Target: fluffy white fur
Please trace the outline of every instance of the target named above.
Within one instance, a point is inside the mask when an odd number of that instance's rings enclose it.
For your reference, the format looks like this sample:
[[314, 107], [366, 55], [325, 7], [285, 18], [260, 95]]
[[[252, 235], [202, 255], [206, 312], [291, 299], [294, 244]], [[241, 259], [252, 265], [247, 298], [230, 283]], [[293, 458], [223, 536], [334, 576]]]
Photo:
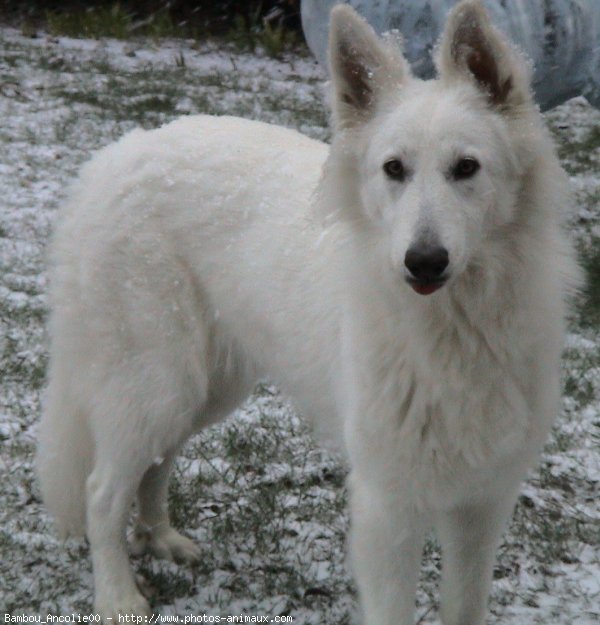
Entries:
[[[531, 98], [525, 62], [497, 33], [477, 1], [465, 0], [451, 13], [438, 52], [439, 80], [424, 82], [413, 78], [399, 51], [379, 38], [348, 6], [337, 7], [332, 14], [331, 61], [336, 132], [332, 148], [285, 129], [235, 118], [188, 117], [151, 132], [137, 131], [98, 153], [82, 171], [61, 217], [53, 243], [50, 385], [40, 429], [39, 474], [46, 503], [64, 533], [86, 532], [90, 541], [96, 585], [95, 606], [106, 618], [122, 613], [147, 614], [149, 606], [137, 588], [128, 562], [125, 527], [137, 491], [139, 514], [136, 546], [166, 557], [194, 560], [199, 549], [170, 526], [166, 506], [166, 483], [174, 455], [192, 433], [231, 412], [260, 376], [268, 375], [296, 400], [300, 411], [329, 430], [343, 427], [351, 468], [351, 556], [367, 625], [410, 625], [413, 621], [414, 593], [424, 534], [433, 524], [443, 545], [442, 617], [445, 625], [483, 625], [496, 545], [526, 470], [533, 462], [557, 413], [565, 296], [579, 275], [561, 225], [567, 183]], [[406, 283], [405, 253], [423, 235], [442, 243], [449, 255], [446, 284], [430, 296], [419, 295]], [[464, 155], [478, 159], [480, 170], [468, 180], [455, 180], [449, 172]], [[403, 159], [406, 180], [389, 180], [381, 166], [392, 157]]]

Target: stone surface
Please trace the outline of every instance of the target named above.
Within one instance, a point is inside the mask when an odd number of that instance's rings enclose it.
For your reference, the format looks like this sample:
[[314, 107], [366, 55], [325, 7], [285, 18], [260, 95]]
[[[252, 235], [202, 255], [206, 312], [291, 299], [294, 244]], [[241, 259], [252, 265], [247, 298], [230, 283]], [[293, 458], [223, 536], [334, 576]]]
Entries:
[[[526, 53], [533, 62], [535, 69], [533, 83], [537, 102], [544, 111], [578, 95], [584, 95], [591, 103], [600, 108], [600, 0], [483, 0], [495, 25]], [[396, 29], [403, 35], [405, 54], [412, 66], [415, 74], [424, 78], [432, 78], [434, 71], [431, 53], [444, 25], [447, 13], [456, 4], [456, 0], [349, 0], [349, 4], [365, 17], [379, 33]], [[327, 66], [327, 41], [330, 9], [340, 0], [302, 0], [302, 23], [309, 46], [321, 64]]]

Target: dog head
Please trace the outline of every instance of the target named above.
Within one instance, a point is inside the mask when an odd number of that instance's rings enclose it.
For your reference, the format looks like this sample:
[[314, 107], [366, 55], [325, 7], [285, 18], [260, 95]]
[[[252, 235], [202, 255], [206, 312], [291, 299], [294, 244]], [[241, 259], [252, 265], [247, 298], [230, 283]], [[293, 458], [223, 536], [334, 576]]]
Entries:
[[492, 236], [514, 220], [520, 184], [534, 160], [539, 124], [537, 110], [531, 99], [529, 65], [492, 25], [479, 0], [463, 0], [451, 11], [437, 50], [438, 79], [424, 82], [413, 77], [396, 41], [378, 37], [369, 25], [347, 5], [337, 5], [331, 14], [330, 57], [335, 135], [332, 153], [339, 162], [336, 186], [342, 187], [344, 210], [364, 226], [365, 220], [388, 244], [385, 252], [390, 270], [421, 294], [429, 294], [457, 278], [476, 262]]

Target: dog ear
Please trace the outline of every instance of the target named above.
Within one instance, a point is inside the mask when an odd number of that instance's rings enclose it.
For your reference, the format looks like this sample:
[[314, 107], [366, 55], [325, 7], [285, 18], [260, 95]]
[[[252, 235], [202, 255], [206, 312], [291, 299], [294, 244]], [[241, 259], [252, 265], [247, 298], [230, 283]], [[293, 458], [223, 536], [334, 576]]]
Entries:
[[493, 106], [505, 110], [531, 101], [530, 82], [530, 67], [526, 58], [510, 45], [491, 23], [489, 16], [479, 0], [462, 0], [449, 14], [439, 47], [437, 57], [437, 66], [442, 79], [467, 78], [475, 81], [478, 87], [486, 93], [489, 103]]
[[398, 88], [410, 75], [409, 67], [400, 50], [399, 41], [392, 42], [392, 38], [382, 39], [378, 37], [372, 27], [348, 5], [340, 4], [332, 9], [330, 22], [329, 59], [334, 101], [334, 114], [338, 125], [344, 127], [352, 127], [364, 122], [372, 116], [383, 94]]

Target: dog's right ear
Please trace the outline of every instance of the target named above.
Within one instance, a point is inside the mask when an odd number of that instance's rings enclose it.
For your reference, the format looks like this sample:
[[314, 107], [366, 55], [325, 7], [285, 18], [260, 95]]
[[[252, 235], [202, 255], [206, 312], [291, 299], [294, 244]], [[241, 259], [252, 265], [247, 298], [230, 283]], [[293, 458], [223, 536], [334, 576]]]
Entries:
[[329, 53], [330, 70], [334, 93], [334, 116], [339, 127], [353, 127], [365, 122], [373, 115], [384, 93], [398, 88], [410, 76], [410, 69], [401, 52], [398, 42], [380, 39], [370, 25], [348, 5], [340, 4], [332, 9], [330, 22]]

